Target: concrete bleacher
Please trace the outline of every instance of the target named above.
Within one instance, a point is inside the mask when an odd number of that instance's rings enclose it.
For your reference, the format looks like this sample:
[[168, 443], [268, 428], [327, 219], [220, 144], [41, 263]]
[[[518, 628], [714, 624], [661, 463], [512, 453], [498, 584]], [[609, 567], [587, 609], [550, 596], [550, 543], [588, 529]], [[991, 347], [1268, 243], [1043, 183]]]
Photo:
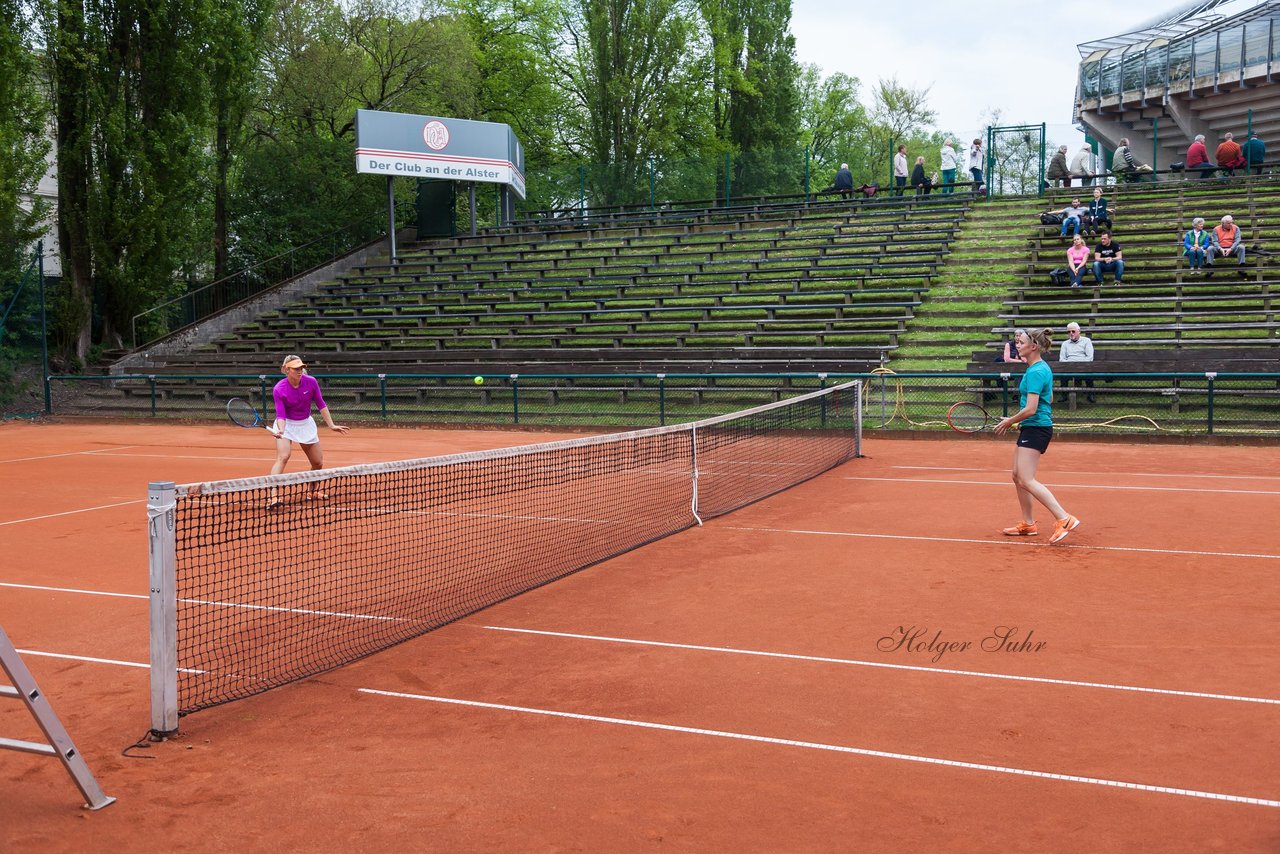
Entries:
[[[1060, 227], [1024, 221], [1026, 264], [1015, 275], [989, 330], [992, 336], [970, 359], [969, 370], [991, 370], [996, 353], [1015, 329], [1048, 327], [1058, 341], [1066, 337], [1065, 325], [1074, 320], [1094, 342], [1096, 371], [1184, 371], [1275, 370], [1280, 312], [1275, 299], [1280, 288], [1280, 185], [1268, 177], [1249, 181], [1221, 182], [1183, 181], [1104, 187], [1113, 215], [1113, 239], [1120, 244], [1126, 261], [1122, 285], [1109, 272], [1100, 286], [1089, 269], [1080, 288], [1051, 284], [1049, 271], [1066, 265], [1065, 254], [1071, 238], [1059, 238]], [[1210, 228], [1227, 212], [1233, 216], [1248, 250], [1246, 264], [1238, 267], [1235, 257], [1217, 259], [1213, 277], [1191, 271], [1182, 255], [1182, 238], [1195, 216], [1203, 217]], [[1042, 210], [1060, 209], [1074, 198], [1091, 199], [1091, 187], [1053, 191]], [[1055, 363], [1055, 369], [1087, 370]]]
[[833, 350], [843, 351], [845, 370], [880, 365], [898, 344], [946, 254], [967, 207], [962, 200], [907, 200], [756, 206], [745, 211], [648, 212], [642, 221], [537, 222], [461, 240], [428, 242], [406, 247], [393, 259], [364, 264], [185, 353], [150, 358], [147, 367], [170, 372], [199, 370], [201, 364], [261, 368], [282, 351], [305, 352], [314, 365], [322, 354], [332, 370], [361, 354], [454, 352], [449, 364], [503, 363], [517, 351], [555, 350], [570, 364], [589, 351], [594, 362], [612, 354], [620, 365], [649, 360], [644, 351], [691, 351], [684, 361], [707, 363], [706, 353], [733, 354], [727, 365], [773, 363], [802, 364], [830, 363]]

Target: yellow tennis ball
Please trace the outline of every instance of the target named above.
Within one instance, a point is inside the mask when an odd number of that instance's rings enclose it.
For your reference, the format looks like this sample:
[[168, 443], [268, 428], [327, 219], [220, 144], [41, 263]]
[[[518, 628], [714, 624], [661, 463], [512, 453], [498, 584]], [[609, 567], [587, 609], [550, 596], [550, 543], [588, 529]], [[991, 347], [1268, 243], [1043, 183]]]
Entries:
[[483, 385], [485, 381], [483, 376], [475, 376], [473, 382], [477, 385]]

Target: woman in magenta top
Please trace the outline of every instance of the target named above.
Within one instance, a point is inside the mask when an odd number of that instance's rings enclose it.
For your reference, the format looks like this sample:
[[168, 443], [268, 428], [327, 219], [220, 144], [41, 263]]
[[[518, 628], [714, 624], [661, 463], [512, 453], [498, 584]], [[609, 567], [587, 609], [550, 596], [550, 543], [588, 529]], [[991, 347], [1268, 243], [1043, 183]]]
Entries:
[[[314, 471], [323, 468], [323, 453], [319, 443], [317, 425], [311, 414], [312, 404], [316, 406], [328, 427], [341, 434], [350, 429], [335, 423], [324, 401], [318, 381], [306, 372], [306, 365], [298, 355], [288, 355], [282, 362], [283, 379], [276, 384], [273, 391], [276, 418], [274, 429], [277, 434], [277, 458], [271, 470], [272, 475], [282, 473], [291, 455], [292, 445], [296, 441], [302, 448]], [[325, 496], [316, 493], [316, 485], [313, 481], [312, 492], [319, 497]], [[278, 503], [274, 496], [270, 503]]]

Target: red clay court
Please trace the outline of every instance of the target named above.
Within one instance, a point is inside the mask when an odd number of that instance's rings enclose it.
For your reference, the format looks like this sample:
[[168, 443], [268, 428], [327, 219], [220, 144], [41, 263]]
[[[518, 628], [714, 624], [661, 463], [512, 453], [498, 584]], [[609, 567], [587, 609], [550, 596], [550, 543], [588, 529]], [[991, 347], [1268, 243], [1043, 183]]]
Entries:
[[[929, 440], [867, 439], [863, 457], [773, 497], [512, 599], [344, 668], [183, 718], [179, 738], [121, 754], [149, 729], [146, 491], [149, 480], [204, 481], [264, 474], [274, 457], [268, 436], [227, 426], [12, 424], [0, 426], [0, 619], [114, 805], [89, 813], [58, 762], [0, 751], [0, 851], [172, 850], [705, 851], [1280, 851], [1280, 689], [1280, 542], [1280, 448], [1054, 442], [1040, 475], [1084, 525], [1059, 546], [998, 534], [1018, 513], [1008, 472], [1013, 440], [947, 436]], [[359, 428], [322, 439], [330, 467], [500, 447], [559, 438], [546, 433]], [[35, 740], [40, 734], [20, 703], [0, 703], [0, 737]]]

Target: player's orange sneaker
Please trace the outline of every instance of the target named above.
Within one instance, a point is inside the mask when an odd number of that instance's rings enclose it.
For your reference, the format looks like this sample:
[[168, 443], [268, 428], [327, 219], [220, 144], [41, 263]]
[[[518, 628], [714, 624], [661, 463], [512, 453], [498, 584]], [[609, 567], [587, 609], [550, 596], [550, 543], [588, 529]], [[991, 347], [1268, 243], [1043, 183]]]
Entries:
[[1077, 518], [1069, 514], [1065, 518], [1056, 520], [1054, 530], [1049, 539], [1049, 543], [1056, 543], [1062, 540], [1072, 531], [1079, 527], [1082, 522]]
[[1002, 529], [1003, 534], [1010, 536], [1034, 536], [1038, 535], [1038, 529], [1035, 523], [1028, 523], [1020, 521], [1014, 526]]

